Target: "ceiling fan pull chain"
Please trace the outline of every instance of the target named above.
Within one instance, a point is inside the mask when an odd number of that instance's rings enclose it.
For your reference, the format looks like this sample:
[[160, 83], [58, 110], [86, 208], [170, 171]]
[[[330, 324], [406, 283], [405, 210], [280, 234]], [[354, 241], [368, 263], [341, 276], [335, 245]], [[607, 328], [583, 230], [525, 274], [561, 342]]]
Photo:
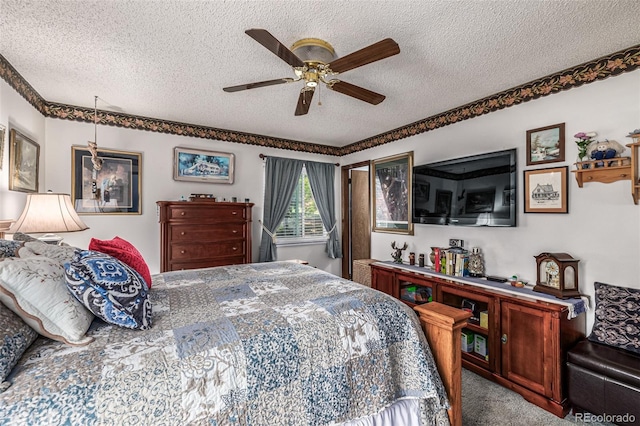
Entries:
[[321, 98], [321, 87], [322, 86], [318, 85], [318, 106], [321, 106], [322, 105]]

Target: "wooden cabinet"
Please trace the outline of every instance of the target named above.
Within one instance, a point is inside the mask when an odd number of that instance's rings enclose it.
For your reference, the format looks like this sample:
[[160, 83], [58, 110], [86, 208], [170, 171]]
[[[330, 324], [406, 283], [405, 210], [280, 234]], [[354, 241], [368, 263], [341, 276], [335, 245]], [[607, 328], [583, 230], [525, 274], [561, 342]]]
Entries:
[[251, 263], [251, 213], [252, 203], [233, 203], [206, 201], [157, 201], [161, 235], [161, 272], [177, 270], [236, 264]]
[[[562, 303], [554, 303], [554, 299], [540, 299], [533, 293], [530, 299], [495, 289], [478, 286], [457, 277], [444, 277], [438, 274], [416, 273], [400, 268], [379, 263], [371, 265], [373, 282], [383, 284], [376, 288], [402, 300], [401, 289], [410, 285], [429, 288], [432, 292], [433, 300], [456, 308], [468, 310], [472, 315], [462, 333], [480, 337], [481, 346], [479, 352], [474, 348], [462, 353], [462, 366], [518, 393], [529, 401], [560, 417], [564, 417], [569, 410], [566, 391], [566, 352], [585, 335], [585, 315], [581, 314], [573, 319], [568, 319], [568, 307]], [[414, 302], [404, 300], [408, 305], [415, 306]]]

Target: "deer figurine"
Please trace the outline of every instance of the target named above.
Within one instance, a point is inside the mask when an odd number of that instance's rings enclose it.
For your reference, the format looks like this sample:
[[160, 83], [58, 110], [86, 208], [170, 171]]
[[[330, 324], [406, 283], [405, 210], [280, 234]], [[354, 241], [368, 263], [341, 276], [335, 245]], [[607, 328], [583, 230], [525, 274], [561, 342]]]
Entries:
[[391, 255], [393, 259], [394, 263], [402, 264], [403, 262], [402, 256], [402, 252], [408, 248], [408, 244], [405, 242], [402, 248], [397, 247], [395, 242], [394, 240], [391, 244], [392, 249], [396, 250], [391, 254]]

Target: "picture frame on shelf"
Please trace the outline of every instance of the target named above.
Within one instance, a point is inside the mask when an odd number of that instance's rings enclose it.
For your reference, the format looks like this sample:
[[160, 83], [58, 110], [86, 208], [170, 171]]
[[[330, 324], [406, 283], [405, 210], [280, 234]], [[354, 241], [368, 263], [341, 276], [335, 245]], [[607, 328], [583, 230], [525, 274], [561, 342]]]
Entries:
[[526, 164], [528, 166], [565, 161], [565, 122], [526, 131]]
[[568, 166], [523, 171], [524, 189], [524, 213], [568, 213]]
[[233, 184], [234, 178], [235, 154], [229, 153], [212, 151], [182, 147], [174, 147], [174, 162], [173, 179], [177, 181], [183, 181], [209, 183]]
[[90, 215], [109, 214], [142, 214], [141, 207], [141, 197], [142, 153], [98, 148], [97, 153], [102, 162], [101, 170], [94, 170], [91, 153], [86, 146], [72, 146], [72, 188], [71, 195], [73, 204], [78, 214]]
[[413, 235], [413, 225], [410, 215], [412, 208], [413, 181], [412, 177], [413, 165], [413, 151], [370, 161], [372, 212], [372, 231]]
[[9, 133], [9, 190], [31, 193], [38, 193], [39, 183], [39, 163], [40, 145], [15, 129], [11, 129]]

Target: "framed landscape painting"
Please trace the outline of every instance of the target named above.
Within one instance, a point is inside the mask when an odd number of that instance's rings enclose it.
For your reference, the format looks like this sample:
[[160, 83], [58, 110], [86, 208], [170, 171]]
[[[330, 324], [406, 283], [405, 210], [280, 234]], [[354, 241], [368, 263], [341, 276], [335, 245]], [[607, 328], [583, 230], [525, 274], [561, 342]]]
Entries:
[[39, 160], [40, 146], [35, 142], [16, 130], [11, 128], [10, 132], [9, 153], [9, 190], [33, 193], [38, 192], [39, 184]]
[[234, 179], [234, 168], [235, 158], [234, 154], [179, 147], [174, 147], [174, 180], [179, 181], [185, 181], [209, 183], [219, 183], [232, 184]]
[[141, 214], [141, 153], [121, 151], [109, 149], [98, 149], [98, 156], [102, 161], [102, 166], [100, 170], [96, 170], [93, 165], [91, 153], [86, 146], [72, 146], [72, 201], [76, 210], [80, 214]]
[[565, 159], [565, 123], [561, 123], [526, 131], [526, 163], [528, 166], [555, 162], [563, 162]]

